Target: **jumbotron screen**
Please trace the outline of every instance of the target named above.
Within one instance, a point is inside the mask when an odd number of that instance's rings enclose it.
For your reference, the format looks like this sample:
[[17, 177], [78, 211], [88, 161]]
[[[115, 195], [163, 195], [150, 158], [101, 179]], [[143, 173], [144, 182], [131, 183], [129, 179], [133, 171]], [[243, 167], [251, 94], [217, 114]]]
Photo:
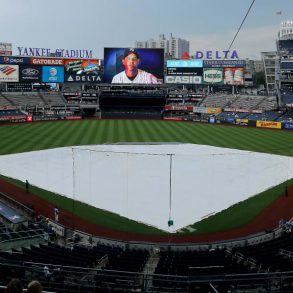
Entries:
[[164, 75], [164, 49], [158, 49], [123, 48], [104, 48], [104, 83], [123, 84], [154, 84], [163, 83]]
[[203, 60], [167, 60], [167, 73], [165, 77], [165, 83], [172, 84], [201, 84], [202, 82], [203, 68], [202, 69], [203, 64]]

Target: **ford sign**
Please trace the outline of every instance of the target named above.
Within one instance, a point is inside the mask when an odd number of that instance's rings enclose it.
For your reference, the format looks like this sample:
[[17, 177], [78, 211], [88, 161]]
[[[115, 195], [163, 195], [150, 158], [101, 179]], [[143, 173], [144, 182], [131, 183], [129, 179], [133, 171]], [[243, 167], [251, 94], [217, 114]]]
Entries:
[[27, 68], [22, 70], [22, 74], [28, 76], [36, 76], [40, 73], [39, 72], [37, 69], [31, 68]]
[[41, 79], [42, 67], [38, 66], [26, 65], [20, 65], [20, 82], [41, 82]]

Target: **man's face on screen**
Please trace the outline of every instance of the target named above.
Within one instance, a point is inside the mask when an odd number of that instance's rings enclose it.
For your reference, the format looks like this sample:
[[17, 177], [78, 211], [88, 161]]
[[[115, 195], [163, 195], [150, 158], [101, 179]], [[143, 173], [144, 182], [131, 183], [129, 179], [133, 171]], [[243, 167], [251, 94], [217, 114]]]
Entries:
[[122, 62], [124, 66], [126, 71], [136, 71], [137, 69], [138, 63], [139, 65], [139, 60], [135, 54], [130, 54], [122, 60]]

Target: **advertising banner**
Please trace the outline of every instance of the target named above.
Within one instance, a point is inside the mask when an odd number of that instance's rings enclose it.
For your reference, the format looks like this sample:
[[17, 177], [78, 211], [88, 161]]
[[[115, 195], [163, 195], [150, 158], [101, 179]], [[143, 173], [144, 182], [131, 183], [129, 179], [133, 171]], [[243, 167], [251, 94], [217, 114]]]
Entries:
[[250, 111], [250, 109], [235, 108], [224, 108], [224, 111], [227, 112], [232, 112], [245, 113], [249, 113]]
[[19, 66], [17, 65], [5, 65], [7, 64], [1, 65], [0, 63], [0, 82], [19, 82]]
[[239, 125], [241, 125], [248, 126], [249, 120], [247, 119], [243, 119], [237, 118], [236, 120], [236, 124]]
[[193, 107], [193, 112], [196, 113], [201, 113], [206, 114], [207, 112], [207, 108], [205, 107]]
[[234, 123], [235, 122], [235, 118], [231, 117], [227, 117], [226, 122], [230, 123]]
[[26, 116], [24, 115], [22, 116], [0, 116], [0, 122], [26, 122]]
[[59, 66], [63, 66], [64, 64], [64, 59], [58, 58], [29, 58], [30, 60], [30, 64], [33, 65], [48, 65]]
[[164, 77], [164, 49], [147, 49], [125, 48], [104, 48], [104, 83], [129, 84], [154, 84], [163, 83]]
[[216, 69], [214, 68], [204, 68], [203, 71], [203, 79], [202, 83], [205, 84], [223, 84], [223, 69], [221, 68]]
[[282, 128], [285, 129], [289, 130], [293, 130], [293, 122], [283, 122], [282, 124]]
[[165, 83], [174, 84], [201, 84], [202, 82], [202, 76], [165, 76]]
[[41, 82], [42, 80], [42, 67], [40, 66], [22, 65], [20, 65], [19, 68], [19, 81], [22, 82]]
[[165, 117], [162, 119], [166, 120], [177, 121], [181, 121], [184, 119], [181, 117]]
[[203, 70], [201, 66], [202, 66], [202, 60], [168, 60], [167, 63], [167, 74], [165, 77], [165, 83], [172, 84], [201, 84], [202, 82], [202, 78]]
[[236, 68], [245, 67], [245, 60], [203, 60], [203, 67], [216, 68], [225, 68], [223, 67], [232, 68]]
[[182, 111], [186, 111], [193, 112], [193, 106], [176, 105], [175, 105], [166, 105], [165, 108], [165, 110], [171, 110]]
[[64, 67], [58, 66], [43, 66], [42, 69], [42, 82], [51, 83], [60, 83], [64, 82]]
[[203, 67], [203, 60], [167, 60], [167, 68], [170, 67], [175, 67], [188, 68], [192, 68], [199, 67], [199, 68]]
[[244, 83], [244, 68], [224, 68], [224, 84], [233, 85], [243, 85]]
[[80, 93], [78, 92], [63, 92], [63, 95], [65, 98], [70, 97], [68, 98], [75, 97], [80, 97]]
[[65, 74], [64, 78], [64, 82], [70, 83], [72, 82], [76, 82], [95, 83], [99, 83], [103, 80], [102, 79], [100, 75], [84, 74], [78, 74], [80, 75], [72, 74]]
[[266, 128], [281, 129], [282, 124], [281, 122], [271, 121], [263, 121], [257, 120], [256, 123], [256, 127]]
[[221, 112], [221, 108], [207, 107], [193, 107], [193, 112], [195, 113], [210, 114], [217, 114]]
[[12, 55], [12, 51], [8, 51], [0, 50], [0, 56], [11, 56]]
[[202, 68], [192, 67], [167, 67], [167, 75], [170, 76], [202, 76], [203, 72], [203, 70]]
[[220, 108], [208, 107], [207, 110], [207, 114], [216, 114], [221, 113], [222, 109]]
[[290, 73], [293, 69], [293, 61], [285, 61], [284, 63], [284, 61], [280, 63], [280, 67], [281, 71], [290, 71]]
[[81, 96], [84, 97], [98, 97], [98, 94], [96, 93], [82, 93]]
[[0, 56], [11, 56], [12, 54], [12, 43], [8, 43], [0, 42]]
[[63, 80], [66, 82], [87, 82], [92, 83], [90, 82], [98, 83], [102, 81], [101, 66], [101, 61], [97, 59], [65, 59], [64, 62], [65, 79]]
[[98, 59], [64, 59], [64, 61], [65, 73], [70, 74], [78, 74], [76, 75], [83, 74], [88, 74], [99, 75], [101, 71], [101, 61]]
[[80, 120], [83, 118], [80, 116], [65, 116], [64, 119], [67, 120]]
[[3, 57], [0, 57], [0, 64], [15, 64], [13, 65], [22, 64], [30, 64], [30, 58], [24, 57], [7, 56]]

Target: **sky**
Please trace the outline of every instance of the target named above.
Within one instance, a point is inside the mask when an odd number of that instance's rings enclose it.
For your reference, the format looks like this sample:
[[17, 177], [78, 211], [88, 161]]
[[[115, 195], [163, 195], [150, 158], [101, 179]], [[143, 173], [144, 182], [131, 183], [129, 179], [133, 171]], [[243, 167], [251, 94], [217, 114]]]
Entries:
[[[252, 0], [121, 0], [0, 0], [0, 42], [7, 42], [12, 43], [14, 53], [17, 47], [49, 48], [53, 50], [58, 48], [67, 49], [81, 49], [92, 50], [94, 57], [103, 58], [103, 47], [133, 47], [135, 42], [151, 39], [157, 39], [160, 33], [167, 37], [172, 33], [174, 37], [179, 37], [190, 41], [190, 54], [194, 55], [196, 51], [220, 51], [227, 50], [250, 5]], [[293, 20], [293, 0], [256, 0], [232, 48], [236, 50], [240, 59], [260, 59], [260, 52], [275, 50], [275, 42], [281, 21]], [[281, 15], [277, 14], [281, 10]]]

